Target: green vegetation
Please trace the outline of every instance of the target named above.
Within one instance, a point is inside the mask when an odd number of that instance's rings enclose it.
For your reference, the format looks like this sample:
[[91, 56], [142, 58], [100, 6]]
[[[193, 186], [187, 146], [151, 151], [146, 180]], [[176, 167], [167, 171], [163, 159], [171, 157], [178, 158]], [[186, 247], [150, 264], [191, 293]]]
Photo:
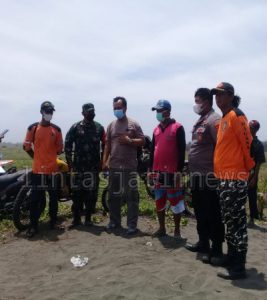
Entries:
[[6, 241], [7, 237], [12, 233], [15, 232], [15, 229], [12, 221], [8, 219], [0, 219], [0, 244]]
[[[31, 167], [32, 160], [22, 149], [21, 145], [10, 147], [2, 147], [0, 151], [3, 155], [3, 159], [10, 159], [14, 160], [13, 165], [20, 169], [27, 167]], [[143, 182], [139, 179], [140, 206], [140, 215], [148, 216], [156, 219], [155, 207], [154, 202], [148, 195]], [[97, 213], [94, 215], [93, 220], [95, 223], [99, 223], [103, 221], [105, 217], [103, 216], [102, 212], [101, 197], [103, 190], [107, 185], [107, 180], [101, 178], [99, 189], [97, 208]], [[0, 242], [5, 240], [9, 234], [16, 231], [11, 220], [5, 219], [0, 220]], [[259, 180], [259, 191], [263, 192], [267, 192], [267, 163], [264, 163], [261, 168]], [[65, 203], [60, 203], [59, 208], [59, 216], [64, 219], [68, 219], [71, 218], [71, 212], [70, 205]], [[167, 213], [167, 218], [166, 222], [169, 227], [173, 227], [172, 214], [170, 209]], [[46, 209], [42, 216], [41, 215], [41, 220], [46, 221], [48, 220], [48, 209]], [[182, 225], [186, 226], [188, 222], [187, 218], [182, 218]], [[122, 212], [123, 215], [126, 215], [126, 207], [123, 207]], [[267, 152], [266, 155], [267, 158]]]
[[[262, 165], [260, 170], [258, 186], [259, 192], [265, 192], [266, 194], [267, 190], [267, 162], [263, 164]], [[265, 152], [265, 156], [267, 159], [267, 152]]]
[[[30, 157], [23, 151], [21, 145], [10, 147], [1, 147], [0, 151], [3, 155], [3, 159], [10, 159], [14, 160], [13, 166], [15, 166], [19, 169], [31, 167], [32, 161]], [[140, 215], [145, 215], [154, 218], [156, 218], [154, 202], [147, 194], [144, 184], [140, 179], [139, 183], [140, 201]], [[102, 212], [101, 197], [103, 190], [107, 185], [107, 180], [102, 178], [101, 179], [99, 189], [97, 207], [97, 213], [93, 217], [93, 221], [96, 223], [100, 223], [106, 218]], [[6, 219], [0, 219], [0, 242], [5, 240], [8, 235], [12, 232], [16, 232], [16, 229], [14, 228], [12, 220]], [[59, 216], [64, 220], [71, 218], [71, 207], [69, 203], [59, 203]], [[43, 221], [47, 221], [49, 219], [48, 210], [48, 205], [45, 210], [40, 219]], [[122, 215], [125, 216], [126, 214], [126, 205], [122, 209]], [[10, 168], [13, 165], [9, 165]]]
[[[18, 169], [22, 169], [27, 167], [31, 167], [32, 160], [26, 152], [24, 151], [23, 150], [21, 145], [20, 145], [9, 148], [11, 147], [6, 147], [4, 146], [0, 148], [0, 152], [2, 155], [2, 159], [9, 160], [14, 160], [14, 161], [13, 165], [17, 167]], [[10, 166], [9, 164], [8, 168]]]

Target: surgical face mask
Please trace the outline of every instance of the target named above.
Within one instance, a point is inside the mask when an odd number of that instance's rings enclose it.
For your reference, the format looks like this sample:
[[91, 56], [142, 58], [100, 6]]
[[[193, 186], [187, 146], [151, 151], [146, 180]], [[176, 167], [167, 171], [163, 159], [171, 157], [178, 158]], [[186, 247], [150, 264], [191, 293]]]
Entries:
[[53, 115], [51, 114], [49, 114], [43, 113], [43, 119], [48, 122], [51, 121]]
[[193, 109], [195, 113], [200, 115], [203, 111], [203, 105], [201, 104], [195, 104], [193, 107]]
[[125, 115], [125, 114], [123, 110], [124, 109], [116, 109], [115, 111], [114, 109], [114, 114], [118, 119], [122, 119]]
[[165, 119], [165, 117], [164, 117], [162, 112], [157, 112], [156, 117], [159, 122], [163, 122]]

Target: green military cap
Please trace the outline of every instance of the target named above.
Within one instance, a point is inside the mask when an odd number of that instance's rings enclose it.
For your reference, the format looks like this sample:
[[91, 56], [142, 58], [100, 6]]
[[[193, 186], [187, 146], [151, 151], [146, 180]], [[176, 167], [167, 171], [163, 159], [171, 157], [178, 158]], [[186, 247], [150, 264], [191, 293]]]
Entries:
[[95, 109], [93, 104], [91, 103], [87, 103], [82, 106], [82, 110], [87, 112], [91, 111], [95, 111], [93, 110]]

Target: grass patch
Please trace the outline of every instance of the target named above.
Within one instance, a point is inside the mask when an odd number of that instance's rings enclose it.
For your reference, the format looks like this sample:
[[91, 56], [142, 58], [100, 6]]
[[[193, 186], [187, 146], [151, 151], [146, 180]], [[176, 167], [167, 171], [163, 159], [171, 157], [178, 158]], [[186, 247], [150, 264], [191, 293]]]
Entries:
[[13, 221], [9, 219], [1, 219], [0, 222], [0, 244], [3, 243], [5, 243], [10, 235], [14, 233], [16, 230], [14, 226]]
[[2, 153], [2, 159], [9, 160], [14, 160], [13, 164], [12, 165], [17, 167], [17, 169], [30, 168], [32, 164], [32, 160], [26, 152], [19, 146], [17, 147], [11, 147], [13, 148], [6, 147], [2, 147], [0, 152]]
[[[10, 159], [14, 160], [13, 165], [20, 169], [28, 167], [30, 168], [32, 164], [32, 160], [25, 151], [24, 152], [20, 145], [16, 147], [2, 147], [0, 152], [3, 154], [3, 159]], [[139, 191], [140, 197], [139, 210], [141, 216], [148, 216], [156, 220], [156, 216], [155, 205], [154, 200], [149, 197], [146, 191], [143, 181], [139, 179]], [[11, 219], [0, 219], [0, 242], [4, 242], [9, 234], [16, 231], [16, 230]], [[101, 213], [102, 209], [101, 198], [103, 190], [107, 185], [107, 180], [101, 177], [99, 188], [98, 199], [96, 208], [98, 213], [93, 216], [93, 221], [96, 223], [101, 223], [104, 219]], [[259, 182], [258, 186], [260, 192], [267, 192], [267, 163], [264, 163], [261, 167], [259, 178]], [[59, 203], [59, 210], [58, 214], [60, 218], [64, 220], [68, 219], [72, 217], [71, 210], [71, 205], [64, 203]], [[174, 226], [172, 213], [170, 209], [167, 212], [166, 223], [169, 228]], [[48, 205], [45, 210], [41, 217], [41, 221], [45, 222], [49, 220]], [[182, 218], [181, 223], [182, 226], [186, 226], [188, 223], [188, 218]], [[122, 209], [122, 215], [126, 217], [126, 205]], [[61, 157], [64, 159], [64, 156]]]
[[[263, 192], [267, 193], [267, 161], [266, 163], [262, 164], [260, 169], [258, 185], [258, 190], [259, 192]], [[265, 153], [265, 157], [267, 158], [267, 153]]]

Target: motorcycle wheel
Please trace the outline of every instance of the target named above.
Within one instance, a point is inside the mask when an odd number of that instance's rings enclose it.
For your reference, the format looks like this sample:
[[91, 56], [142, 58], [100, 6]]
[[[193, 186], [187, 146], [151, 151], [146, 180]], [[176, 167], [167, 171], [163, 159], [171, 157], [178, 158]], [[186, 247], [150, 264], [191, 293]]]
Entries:
[[[31, 193], [32, 191], [31, 186], [23, 186], [20, 190], [16, 198], [14, 203], [13, 214], [13, 222], [16, 228], [20, 231], [26, 230], [29, 227], [30, 223], [30, 209]], [[46, 202], [45, 197], [40, 203], [40, 215], [44, 211], [46, 204]]]

